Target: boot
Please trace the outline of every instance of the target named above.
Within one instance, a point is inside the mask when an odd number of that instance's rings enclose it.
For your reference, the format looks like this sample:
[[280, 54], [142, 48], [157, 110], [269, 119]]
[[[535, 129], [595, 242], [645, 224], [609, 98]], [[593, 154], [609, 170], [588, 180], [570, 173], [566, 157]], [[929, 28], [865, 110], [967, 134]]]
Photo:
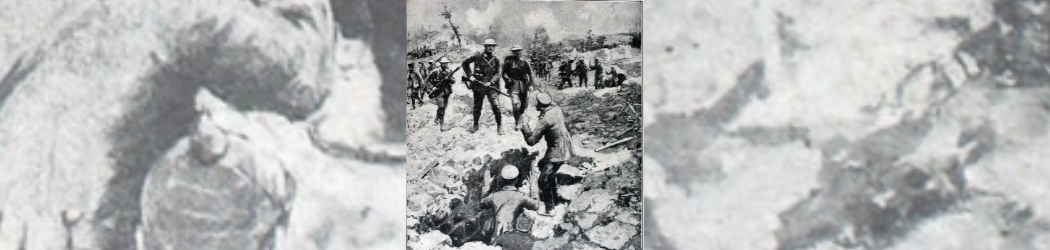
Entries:
[[469, 132], [472, 134], [476, 133], [478, 130], [478, 126], [476, 123], [470, 130]]
[[504, 136], [504, 133], [501, 125], [497, 125], [497, 134], [502, 136], [503, 134]]

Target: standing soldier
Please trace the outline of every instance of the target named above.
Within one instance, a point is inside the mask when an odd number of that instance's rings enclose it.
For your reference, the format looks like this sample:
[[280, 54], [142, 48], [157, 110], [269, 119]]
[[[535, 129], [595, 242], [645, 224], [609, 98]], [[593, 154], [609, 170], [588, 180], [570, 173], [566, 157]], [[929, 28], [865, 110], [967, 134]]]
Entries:
[[423, 88], [423, 92], [420, 93], [420, 98], [422, 99], [428, 93], [431, 91], [433, 86], [428, 82], [426, 78], [428, 77], [430, 72], [427, 69], [426, 63], [421, 61], [417, 63], [416, 73], [420, 76], [420, 83]]
[[596, 89], [599, 89], [603, 87], [602, 85], [604, 85], [602, 81], [603, 77], [602, 71], [603, 69], [601, 64], [598, 58], [595, 58], [594, 63], [591, 67], [595, 72], [595, 78], [594, 85]]
[[499, 60], [495, 57], [494, 52], [496, 45], [495, 39], [485, 39], [484, 46], [484, 52], [475, 54], [462, 62], [462, 67], [465, 73], [464, 77], [470, 82], [468, 86], [473, 90], [473, 126], [470, 132], [475, 133], [478, 129], [484, 99], [487, 98], [490, 104], [497, 126], [497, 134], [503, 135], [500, 110], [497, 104], [498, 97], [497, 96], [500, 66]]
[[411, 101], [412, 105], [412, 109], [414, 110], [416, 106], [416, 100], [419, 100], [421, 106], [423, 102], [421, 93], [426, 89], [423, 85], [421, 76], [416, 72], [414, 65], [416, 64], [408, 63], [408, 75], [407, 80], [409, 88], [409, 97]]
[[577, 59], [576, 70], [576, 74], [578, 75], [581, 87], [587, 87], [587, 74], [586, 74], [588, 70], [586, 65], [583, 59], [579, 59], [578, 61]]
[[567, 84], [569, 88], [573, 87], [571, 79], [572, 74], [571, 69], [572, 60], [565, 60], [561, 65], [559, 69], [559, 75], [561, 79], [559, 86], [559, 89], [564, 89], [564, 86]]
[[444, 122], [445, 109], [446, 109], [452, 90], [452, 86], [455, 82], [452, 78], [453, 71], [448, 68], [449, 58], [442, 57], [439, 61], [441, 65], [439, 69], [432, 71], [427, 78], [428, 80], [435, 89], [429, 96], [431, 99], [435, 100], [438, 106], [437, 113], [435, 119], [435, 123], [439, 124], [441, 131], [447, 131], [448, 129]]
[[616, 84], [618, 76], [618, 74], [615, 68], [611, 66], [609, 70], [610, 78], [606, 84], [606, 86], [610, 87], [614, 87], [618, 86]]
[[512, 55], [506, 57], [503, 64], [502, 75], [507, 91], [511, 95], [512, 105], [512, 112], [515, 123], [515, 130], [519, 130], [521, 126], [521, 115], [523, 114], [528, 103], [528, 92], [530, 88], [534, 83], [532, 72], [531, 65], [521, 58], [521, 52], [522, 48], [518, 45], [514, 45], [511, 49]]
[[539, 200], [544, 201], [547, 213], [554, 207], [555, 198], [557, 194], [557, 184], [553, 177], [565, 161], [570, 160], [575, 154], [563, 112], [547, 93], [539, 93], [537, 97], [536, 109], [540, 111], [539, 119], [536, 128], [529, 128], [528, 121], [524, 122], [520, 130], [527, 144], [533, 146], [538, 143], [541, 138], [545, 139], [547, 148], [545, 154], [538, 164], [539, 171], [531, 172], [529, 182], [535, 184], [531, 186], [533, 195], [539, 194]]

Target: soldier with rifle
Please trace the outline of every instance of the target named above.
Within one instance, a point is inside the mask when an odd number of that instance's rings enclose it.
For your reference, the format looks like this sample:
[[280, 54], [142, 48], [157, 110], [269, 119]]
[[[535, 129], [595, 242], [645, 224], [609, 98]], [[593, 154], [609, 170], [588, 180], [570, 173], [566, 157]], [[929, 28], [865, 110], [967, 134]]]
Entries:
[[571, 79], [572, 75], [571, 70], [572, 64], [572, 60], [565, 60], [559, 68], [559, 75], [561, 79], [558, 89], [563, 89], [566, 84], [571, 88], [573, 85]]
[[484, 52], [476, 54], [463, 61], [461, 66], [465, 73], [464, 79], [468, 86], [473, 92], [473, 126], [469, 132], [474, 133], [478, 130], [479, 121], [484, 99], [488, 99], [497, 125], [497, 134], [503, 135], [500, 110], [497, 103], [498, 98], [495, 94], [500, 93], [496, 84], [499, 82], [500, 62], [493, 53], [497, 45], [495, 40], [490, 38], [484, 41]]
[[575, 68], [577, 74], [579, 78], [580, 86], [583, 87], [587, 87], [587, 73], [588, 69], [583, 59], [578, 59]]
[[429, 95], [430, 98], [435, 101], [438, 107], [435, 121], [440, 127], [441, 131], [447, 131], [449, 128], [445, 125], [444, 120], [445, 111], [452, 91], [452, 85], [455, 83], [451, 76], [460, 69], [449, 70], [448, 65], [449, 61], [447, 57], [442, 57], [439, 61], [440, 67], [430, 73], [427, 79], [435, 89]]
[[515, 131], [521, 128], [521, 115], [525, 113], [525, 109], [528, 105], [528, 93], [530, 88], [534, 83], [531, 65], [521, 57], [521, 53], [522, 47], [518, 45], [514, 45], [511, 49], [512, 55], [505, 57], [502, 73], [502, 75], [506, 88], [511, 95], [512, 105], [512, 112], [515, 123]]

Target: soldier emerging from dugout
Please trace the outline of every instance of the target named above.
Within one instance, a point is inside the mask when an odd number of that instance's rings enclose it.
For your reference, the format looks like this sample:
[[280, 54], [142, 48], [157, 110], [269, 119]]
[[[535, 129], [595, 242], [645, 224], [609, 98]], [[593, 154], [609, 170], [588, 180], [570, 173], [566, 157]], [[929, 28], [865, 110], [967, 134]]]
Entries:
[[411, 104], [412, 109], [414, 110], [416, 106], [416, 101], [418, 100], [421, 106], [423, 103], [422, 94], [426, 89], [423, 83], [423, 80], [415, 68], [413, 63], [409, 63], [407, 74], [408, 92]]
[[448, 68], [448, 63], [450, 62], [447, 57], [442, 57], [439, 61], [440, 67], [429, 74], [427, 78], [434, 90], [429, 95], [430, 98], [435, 101], [438, 107], [435, 119], [435, 123], [439, 125], [441, 131], [447, 131], [449, 128], [444, 122], [445, 111], [447, 107], [450, 95], [452, 94], [452, 86], [455, 82], [452, 78], [452, 76], [455, 71]]
[[576, 70], [576, 74], [578, 75], [581, 88], [582, 87], [587, 87], [587, 79], [588, 81], [587, 73], [588, 69], [583, 59], [579, 59], [577, 62], [575, 70]]
[[480, 208], [485, 209], [495, 209], [495, 226], [491, 230], [492, 239], [491, 241], [493, 245], [509, 248], [520, 244], [520, 237], [513, 237], [512, 234], [516, 233], [527, 237], [531, 224], [527, 217], [522, 216], [525, 209], [539, 210], [542, 204], [536, 199], [531, 198], [517, 189], [523, 184], [517, 180], [519, 175], [519, 169], [515, 166], [509, 165], [502, 168], [499, 177], [501, 178], [494, 179], [494, 186], [499, 188], [481, 200]]
[[502, 75], [507, 91], [511, 95], [512, 105], [512, 112], [515, 123], [514, 130], [519, 130], [521, 126], [521, 117], [528, 105], [528, 93], [531, 87], [534, 83], [532, 68], [530, 64], [521, 57], [521, 53], [522, 47], [518, 45], [514, 45], [511, 49], [512, 54], [505, 58], [502, 70]]
[[461, 66], [465, 72], [464, 81], [473, 93], [473, 126], [469, 132], [473, 133], [477, 132], [484, 99], [487, 99], [491, 107], [497, 127], [497, 134], [503, 135], [500, 110], [498, 104], [498, 95], [499, 91], [498, 86], [500, 67], [500, 62], [493, 53], [497, 45], [494, 39], [489, 38], [483, 43], [484, 47], [484, 52], [475, 54], [463, 61]]

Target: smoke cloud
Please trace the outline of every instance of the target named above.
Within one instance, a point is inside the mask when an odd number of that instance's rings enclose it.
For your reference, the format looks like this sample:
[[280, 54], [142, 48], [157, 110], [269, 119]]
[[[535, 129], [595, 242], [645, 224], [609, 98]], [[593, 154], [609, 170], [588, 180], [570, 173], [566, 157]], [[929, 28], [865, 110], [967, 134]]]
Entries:
[[409, 32], [415, 32], [422, 30], [438, 31], [434, 41], [444, 41], [455, 42], [451, 29], [447, 28], [448, 22], [439, 15], [446, 5], [452, 9], [452, 22], [459, 27], [464, 45], [470, 47], [481, 43], [487, 38], [495, 38], [500, 46], [500, 50], [505, 50], [514, 45], [525, 45], [525, 37], [533, 38], [538, 27], [544, 28], [551, 42], [558, 42], [568, 38], [584, 38], [589, 30], [595, 35], [625, 33], [641, 27], [641, 3], [579, 2], [528, 2], [468, 0], [452, 1], [438, 1], [408, 0]]

